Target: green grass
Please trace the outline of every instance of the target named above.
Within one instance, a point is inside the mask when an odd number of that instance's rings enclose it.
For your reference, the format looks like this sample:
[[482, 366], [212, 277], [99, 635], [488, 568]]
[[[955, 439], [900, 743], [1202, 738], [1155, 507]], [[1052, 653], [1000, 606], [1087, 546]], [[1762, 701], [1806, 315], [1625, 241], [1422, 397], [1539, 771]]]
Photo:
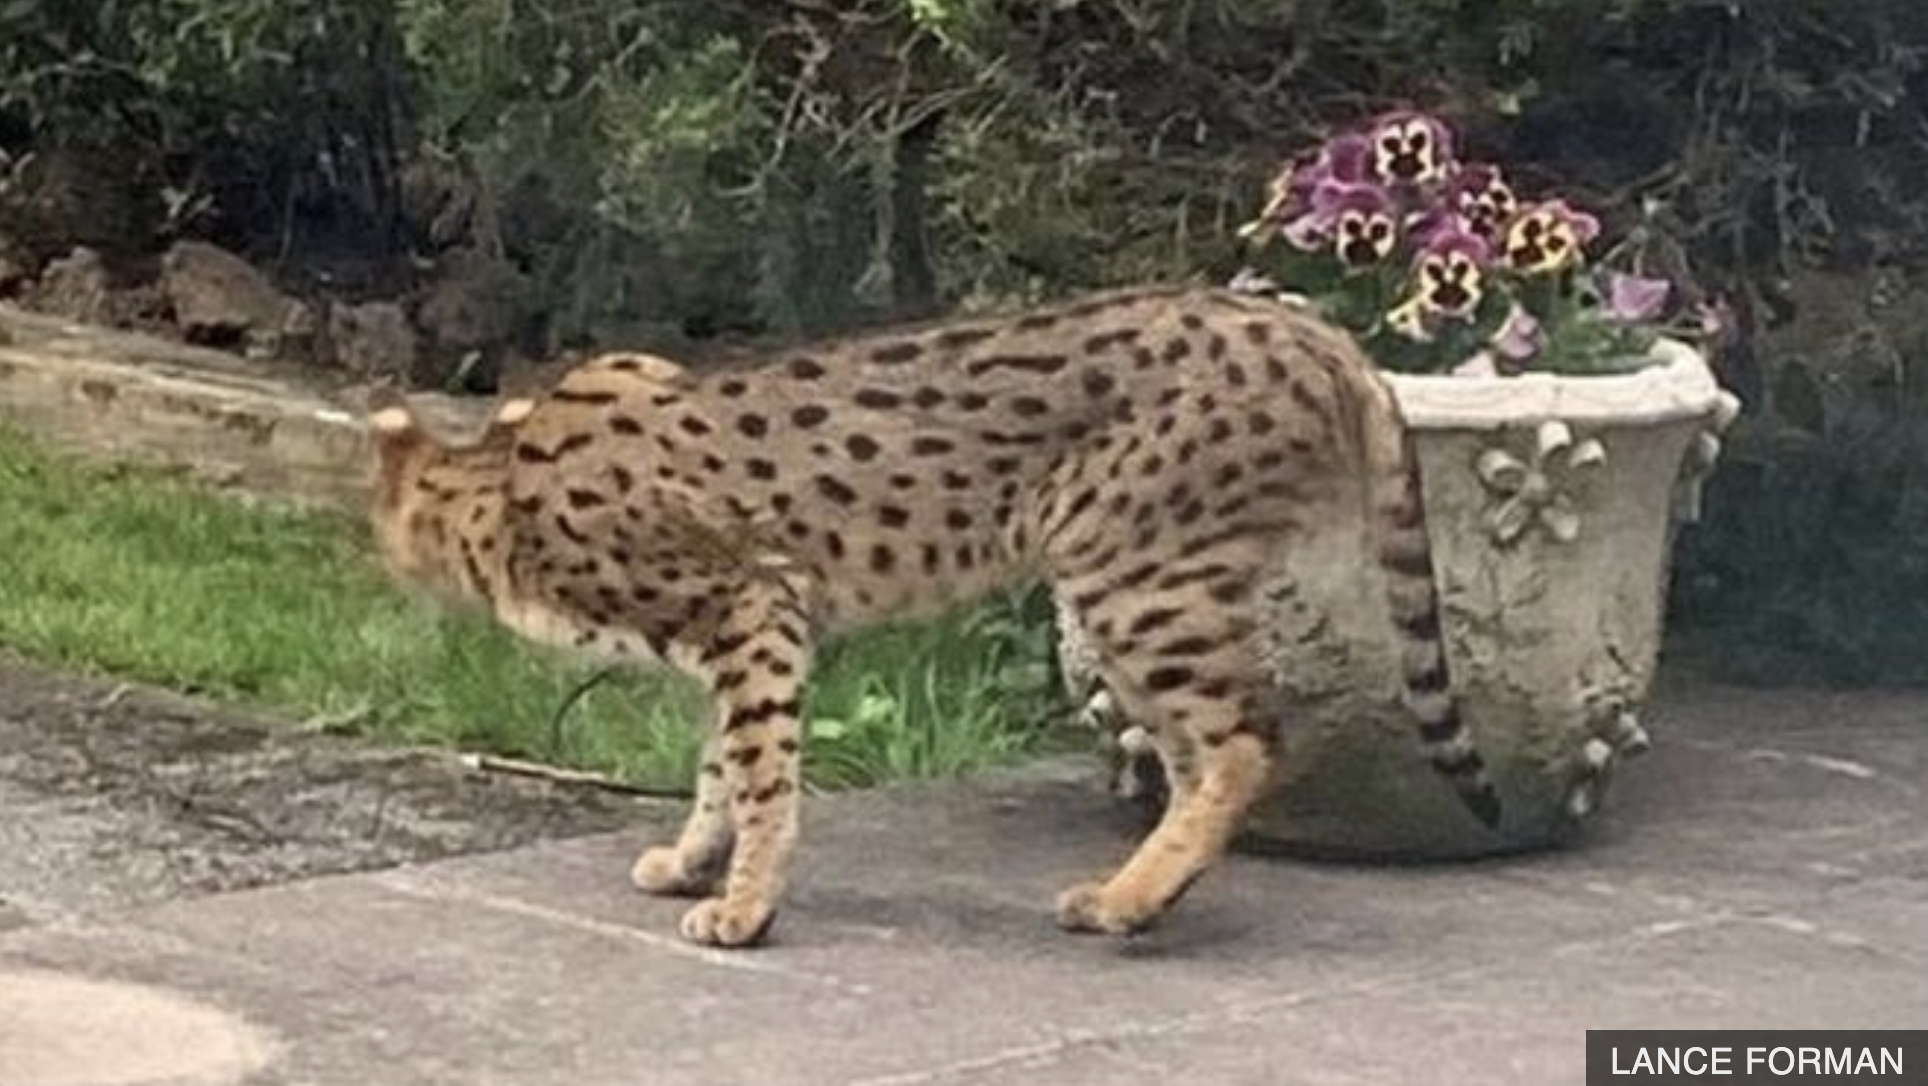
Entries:
[[[84, 466], [47, 453], [16, 434], [0, 430], [0, 644], [28, 658], [273, 709], [301, 720], [393, 741], [432, 744], [534, 758], [601, 771], [651, 788], [682, 789], [690, 779], [706, 716], [699, 691], [671, 674], [626, 674], [594, 687], [555, 727], [557, 710], [594, 668], [523, 643], [477, 617], [452, 614], [396, 590], [372, 562], [361, 525], [344, 517], [246, 505], [149, 472]], [[1021, 759], [1052, 742], [1055, 700], [1046, 627], [1036, 599], [1009, 598], [926, 625], [882, 629], [832, 645], [821, 657], [809, 694], [808, 774], [818, 787], [851, 787], [893, 779], [953, 775]]]

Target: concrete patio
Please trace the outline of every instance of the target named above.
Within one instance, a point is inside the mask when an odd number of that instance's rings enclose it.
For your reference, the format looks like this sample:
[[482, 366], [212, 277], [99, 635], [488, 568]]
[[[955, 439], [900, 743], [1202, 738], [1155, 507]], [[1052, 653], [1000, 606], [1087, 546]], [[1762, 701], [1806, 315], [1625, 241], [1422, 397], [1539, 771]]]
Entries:
[[[466, 1084], [991, 1083], [1540, 1084], [1580, 1081], [1587, 1028], [1920, 1028], [1928, 1011], [1928, 697], [1690, 688], [1668, 692], [1650, 714], [1658, 748], [1619, 780], [1602, 826], [1581, 849], [1502, 862], [1429, 868], [1346, 867], [1242, 855], [1201, 884], [1164, 928], [1129, 945], [1059, 935], [1047, 919], [1052, 892], [1122, 856], [1132, 828], [1095, 793], [1083, 764], [1046, 767], [987, 781], [814, 800], [803, 861], [771, 947], [753, 954], [705, 953], [673, 937], [679, 904], [644, 899], [624, 883], [633, 850], [672, 823], [672, 808], [468, 779], [449, 758], [363, 751], [321, 738], [261, 733], [223, 718], [151, 775], [188, 804], [155, 804], [151, 781], [47, 772], [149, 717], [194, 712], [182, 703], [5, 667], [0, 712], [0, 1081], [12, 1086], [127, 1084]], [[334, 783], [307, 807], [339, 806], [291, 841], [276, 831], [286, 798], [321, 776]], [[193, 782], [234, 757], [247, 759], [246, 788]]]

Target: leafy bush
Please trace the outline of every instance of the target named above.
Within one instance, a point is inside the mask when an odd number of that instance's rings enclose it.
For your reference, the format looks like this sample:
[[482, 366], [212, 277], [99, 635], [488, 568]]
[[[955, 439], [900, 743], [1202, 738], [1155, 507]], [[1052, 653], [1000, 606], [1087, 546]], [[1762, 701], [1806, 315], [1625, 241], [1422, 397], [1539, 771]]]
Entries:
[[[106, 0], [82, 5], [46, 0], [16, 0], [0, 9], [0, 138], [16, 165], [26, 156], [75, 158], [95, 174], [94, 182], [120, 182], [158, 200], [156, 229], [164, 233], [189, 227], [288, 242], [296, 212], [325, 215], [357, 243], [382, 245], [393, 222], [397, 176], [406, 139], [407, 72], [396, 50], [390, 12], [384, 5], [338, 0]], [[149, 239], [121, 238], [120, 249]]]

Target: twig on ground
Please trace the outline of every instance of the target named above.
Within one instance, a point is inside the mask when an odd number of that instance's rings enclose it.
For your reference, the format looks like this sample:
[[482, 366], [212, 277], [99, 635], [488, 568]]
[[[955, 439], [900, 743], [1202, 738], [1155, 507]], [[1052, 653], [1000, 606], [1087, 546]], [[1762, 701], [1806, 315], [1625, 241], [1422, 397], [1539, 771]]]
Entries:
[[475, 753], [460, 754], [461, 763], [470, 770], [528, 777], [563, 784], [590, 787], [610, 791], [654, 798], [687, 799], [691, 794], [685, 789], [653, 788], [627, 783], [599, 773], [509, 757]]

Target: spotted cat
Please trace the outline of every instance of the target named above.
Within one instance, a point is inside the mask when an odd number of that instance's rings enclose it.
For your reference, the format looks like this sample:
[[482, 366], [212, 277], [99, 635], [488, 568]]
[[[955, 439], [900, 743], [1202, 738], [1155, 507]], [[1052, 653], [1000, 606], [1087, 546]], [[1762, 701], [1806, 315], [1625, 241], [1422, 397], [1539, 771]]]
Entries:
[[1255, 648], [1261, 620], [1254, 589], [1265, 560], [1347, 503], [1365, 512], [1402, 640], [1406, 698], [1431, 759], [1482, 821], [1496, 822], [1500, 805], [1455, 710], [1440, 641], [1432, 562], [1407, 434], [1388, 389], [1344, 334], [1281, 303], [1224, 290], [1172, 287], [1102, 293], [1027, 312], [867, 333], [766, 355], [749, 365], [698, 374], [647, 354], [608, 354], [570, 371], [539, 400], [508, 400], [479, 439], [456, 447], [426, 434], [398, 398], [376, 404], [370, 419], [377, 481], [372, 523], [386, 562], [399, 576], [487, 606], [499, 621], [529, 637], [628, 659], [662, 658], [708, 685], [716, 712], [688, 821], [675, 843], [643, 851], [631, 875], [646, 892], [701, 897], [680, 922], [685, 938], [729, 947], [759, 942], [775, 916], [799, 825], [799, 694], [813, 651], [829, 633], [889, 616], [940, 608], [1025, 579], [1043, 579], [1080, 616], [1106, 686], [1126, 714], [1146, 725], [1170, 770], [1172, 794], [1161, 821], [1117, 874], [1060, 895], [1057, 916], [1066, 929], [1131, 934], [1154, 922], [1221, 853], [1275, 769], [1279, 716]]

